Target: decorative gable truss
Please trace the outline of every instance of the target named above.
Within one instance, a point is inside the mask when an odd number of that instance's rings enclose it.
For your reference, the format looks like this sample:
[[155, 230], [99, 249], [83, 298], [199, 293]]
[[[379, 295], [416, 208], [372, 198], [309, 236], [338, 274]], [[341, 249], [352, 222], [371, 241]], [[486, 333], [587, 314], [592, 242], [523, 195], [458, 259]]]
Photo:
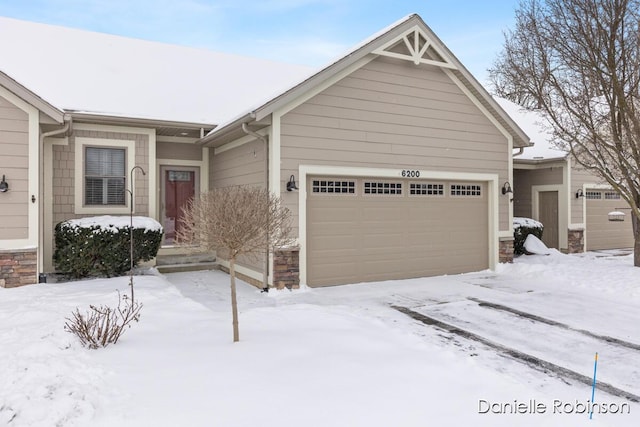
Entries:
[[386, 43], [374, 51], [373, 53], [380, 55], [414, 62], [417, 65], [422, 64], [428, 64], [450, 69], [455, 69], [457, 68], [437, 46], [429, 38], [420, 27], [415, 26], [399, 36]]

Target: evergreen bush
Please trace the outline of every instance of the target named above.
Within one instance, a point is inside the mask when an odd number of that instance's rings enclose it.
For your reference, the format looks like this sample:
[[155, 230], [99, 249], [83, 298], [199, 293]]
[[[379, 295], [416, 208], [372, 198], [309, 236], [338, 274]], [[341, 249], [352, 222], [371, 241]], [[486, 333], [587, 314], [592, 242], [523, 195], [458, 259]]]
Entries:
[[[95, 276], [111, 277], [123, 275], [130, 270], [130, 217], [103, 216], [76, 220], [68, 220], [57, 224], [55, 228], [55, 244], [54, 261], [57, 271], [68, 277], [76, 279]], [[134, 268], [139, 262], [151, 260], [156, 256], [161, 244], [163, 232], [162, 228], [158, 222], [150, 218], [142, 217], [134, 217], [133, 228], [133, 235], [134, 241], [133, 252]]]
[[535, 235], [538, 239], [542, 239], [543, 229], [543, 224], [538, 221], [528, 218], [514, 217], [513, 223], [514, 231], [514, 255], [521, 255], [525, 253], [524, 244], [526, 239], [529, 234]]

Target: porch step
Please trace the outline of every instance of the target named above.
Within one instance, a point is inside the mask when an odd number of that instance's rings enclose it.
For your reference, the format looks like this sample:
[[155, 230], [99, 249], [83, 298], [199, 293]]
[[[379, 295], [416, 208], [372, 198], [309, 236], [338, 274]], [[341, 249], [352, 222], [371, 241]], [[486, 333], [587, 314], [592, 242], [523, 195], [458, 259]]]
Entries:
[[187, 264], [212, 263], [216, 263], [216, 255], [209, 253], [191, 253], [187, 254], [159, 254], [156, 258], [156, 266], [178, 265]]
[[219, 269], [219, 263], [215, 262], [197, 262], [178, 264], [166, 264], [162, 265], [158, 264], [156, 268], [159, 272], [163, 274], [167, 273], [186, 272], [191, 271], [214, 270]]

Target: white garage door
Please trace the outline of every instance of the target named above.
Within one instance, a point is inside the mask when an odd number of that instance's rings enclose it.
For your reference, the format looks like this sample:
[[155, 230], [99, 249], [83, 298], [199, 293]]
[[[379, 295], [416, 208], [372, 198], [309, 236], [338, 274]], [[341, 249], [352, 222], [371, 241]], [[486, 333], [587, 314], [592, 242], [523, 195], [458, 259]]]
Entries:
[[[632, 227], [631, 210], [626, 202], [620, 198], [619, 194], [612, 190], [589, 189], [585, 192], [586, 204], [586, 250], [603, 250], [608, 249], [631, 248], [634, 244]], [[624, 212], [624, 217], [618, 217], [616, 221], [609, 221], [609, 212]]]
[[308, 177], [307, 214], [307, 281], [309, 286], [321, 286], [419, 277], [475, 271], [489, 268], [487, 183], [410, 180], [392, 180], [369, 178], [313, 177]]

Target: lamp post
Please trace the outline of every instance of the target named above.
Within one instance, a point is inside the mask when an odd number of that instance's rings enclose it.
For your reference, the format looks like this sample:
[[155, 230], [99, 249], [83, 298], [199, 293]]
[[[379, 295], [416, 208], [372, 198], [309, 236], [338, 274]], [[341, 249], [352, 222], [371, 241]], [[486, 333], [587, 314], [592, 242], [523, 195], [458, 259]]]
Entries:
[[133, 274], [133, 268], [134, 264], [133, 257], [133, 242], [134, 241], [133, 234], [133, 223], [134, 201], [134, 194], [133, 175], [135, 170], [138, 169], [142, 172], [143, 176], [147, 175], [144, 170], [141, 166], [134, 166], [130, 172], [130, 183], [131, 189], [127, 190], [130, 194], [130, 280], [131, 302], [132, 306], [134, 303]]

